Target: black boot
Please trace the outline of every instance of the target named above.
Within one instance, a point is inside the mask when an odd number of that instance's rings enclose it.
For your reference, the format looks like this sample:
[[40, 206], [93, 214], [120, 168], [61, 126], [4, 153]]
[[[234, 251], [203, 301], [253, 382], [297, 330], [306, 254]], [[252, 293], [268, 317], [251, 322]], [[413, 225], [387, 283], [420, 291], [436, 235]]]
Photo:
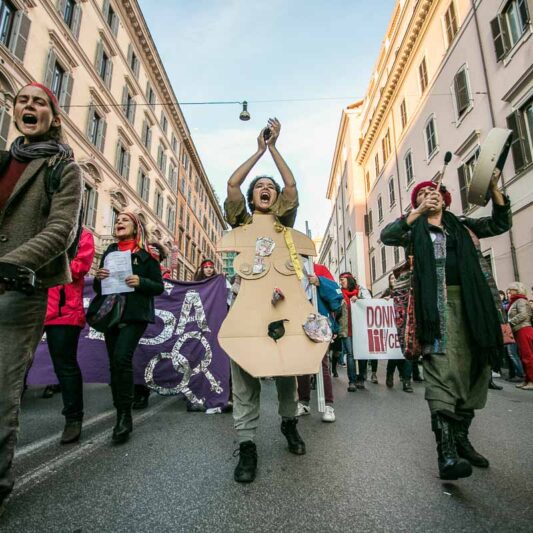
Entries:
[[482, 468], [486, 468], [489, 467], [489, 461], [483, 456], [475, 450], [468, 438], [469, 428], [474, 417], [473, 411], [461, 411], [457, 413], [462, 419], [462, 421], [456, 424], [455, 433], [456, 442], [458, 455], [467, 460], [474, 466]]
[[282, 421], [281, 426], [281, 431], [286, 438], [288, 443], [289, 451], [294, 454], [299, 455], [304, 455], [306, 452], [305, 444], [302, 439], [298, 432], [296, 426], [299, 421], [295, 418], [293, 419], [286, 419]]
[[403, 382], [403, 391], [408, 393], [412, 393], [414, 392], [411, 384], [411, 380], [405, 378]]
[[241, 483], [246, 483], [253, 482], [256, 476], [257, 464], [257, 452], [255, 443], [251, 441], [247, 441], [240, 443], [238, 452], [239, 454], [239, 461], [234, 472], [234, 480]]
[[502, 386], [498, 385], [494, 382], [492, 377], [491, 376], [489, 383], [488, 388], [492, 390], [502, 390], [503, 388]]
[[60, 441], [61, 444], [67, 444], [75, 442], [79, 440], [81, 434], [82, 424], [82, 420], [74, 420], [72, 421], [66, 421], [65, 425]]
[[132, 418], [131, 409], [117, 409], [117, 421], [115, 426], [113, 430], [112, 440], [115, 444], [119, 444], [123, 443], [127, 441], [132, 430]]
[[459, 457], [457, 452], [454, 434], [454, 426], [459, 419], [454, 413], [446, 411], [439, 411], [432, 415], [432, 428], [435, 433], [437, 444], [439, 475], [442, 480], [455, 480], [460, 478], [469, 477], [472, 473], [472, 467], [468, 461]]

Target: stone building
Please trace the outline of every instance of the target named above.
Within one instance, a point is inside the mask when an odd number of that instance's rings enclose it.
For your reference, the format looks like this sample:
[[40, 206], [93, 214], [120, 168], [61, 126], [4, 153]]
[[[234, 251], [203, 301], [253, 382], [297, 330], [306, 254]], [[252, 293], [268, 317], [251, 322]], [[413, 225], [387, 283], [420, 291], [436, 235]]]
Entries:
[[[364, 211], [367, 237], [365, 248], [369, 269], [356, 271], [378, 295], [386, 288], [388, 273], [405, 258], [402, 250], [383, 246], [379, 239], [382, 228], [393, 219], [409, 212], [411, 188], [418, 181], [435, 179], [442, 167], [445, 151], [454, 154], [443, 181], [452, 194], [452, 212], [477, 217], [490, 215], [490, 204], [484, 208], [468, 204], [467, 193], [475, 162], [484, 139], [492, 127], [510, 128], [514, 133], [512, 151], [504, 168], [502, 186], [511, 199], [514, 225], [510, 233], [482, 241], [483, 253], [489, 261], [499, 286], [504, 287], [516, 278], [531, 286], [533, 282], [533, 88], [532, 2], [524, 0], [401, 0], [396, 3], [360, 112], [357, 139], [353, 144], [352, 174], [347, 177], [365, 190], [366, 206], [354, 204], [354, 209]], [[338, 241], [342, 235], [333, 233]]]
[[152, 235], [172, 252], [167, 261], [177, 279], [190, 279], [202, 257], [211, 256], [221, 268], [221, 259], [215, 255], [215, 244], [225, 226], [220, 206], [207, 177], [170, 83], [137, 1], [127, 0], [0, 0], [0, 148], [4, 149], [17, 134], [11, 119], [13, 98], [20, 87], [34, 79], [52, 88], [64, 110], [63, 123], [68, 140], [85, 172], [85, 203], [84, 222], [94, 233], [98, 256], [112, 240], [112, 229], [116, 214], [124, 208], [138, 212]]

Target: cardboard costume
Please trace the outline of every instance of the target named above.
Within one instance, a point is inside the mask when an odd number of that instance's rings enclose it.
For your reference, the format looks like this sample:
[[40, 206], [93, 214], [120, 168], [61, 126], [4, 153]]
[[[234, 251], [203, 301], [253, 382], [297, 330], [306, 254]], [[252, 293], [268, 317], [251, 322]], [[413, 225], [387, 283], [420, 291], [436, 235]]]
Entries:
[[[306, 335], [302, 327], [310, 314], [315, 312], [313, 306], [308, 301], [297, 273], [298, 266], [291, 256], [288, 245], [292, 240], [295, 252], [301, 256], [316, 256], [314, 242], [302, 233], [283, 226], [273, 214], [254, 213], [250, 223], [235, 228], [218, 242], [217, 252], [234, 251], [239, 252], [234, 261], [235, 272], [242, 278], [239, 293], [218, 334], [219, 343], [233, 361], [254, 377], [277, 376], [291, 376], [317, 373], [323, 357], [328, 347], [328, 342], [313, 342]], [[278, 288], [284, 297], [273, 302], [273, 295]], [[283, 321], [284, 335], [272, 334], [275, 329], [279, 334], [279, 321]], [[299, 256], [300, 266], [303, 260]]]

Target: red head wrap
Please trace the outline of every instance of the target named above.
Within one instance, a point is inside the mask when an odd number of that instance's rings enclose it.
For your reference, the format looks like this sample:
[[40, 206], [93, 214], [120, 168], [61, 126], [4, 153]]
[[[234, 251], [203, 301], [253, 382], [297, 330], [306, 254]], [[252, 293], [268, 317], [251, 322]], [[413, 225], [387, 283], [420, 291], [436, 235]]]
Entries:
[[[431, 181], [424, 181], [417, 184], [414, 188], [411, 194], [411, 201], [413, 209], [416, 209], [418, 206], [416, 200], [418, 193], [422, 188], [427, 187], [431, 187], [436, 190], [437, 184]], [[441, 185], [440, 192], [444, 202], [445, 206], [448, 207], [451, 205], [451, 195], [446, 189], [443, 185]]]
[[57, 98], [51, 89], [50, 89], [44, 85], [37, 82], [33, 82], [26, 85], [25, 87], [31, 86], [36, 87], [44, 91], [47, 95], [50, 100], [53, 110], [56, 115], [59, 114], [61, 109]]
[[214, 264], [212, 260], [208, 259], [205, 259], [201, 264], [201, 268], [208, 267], [214, 267]]

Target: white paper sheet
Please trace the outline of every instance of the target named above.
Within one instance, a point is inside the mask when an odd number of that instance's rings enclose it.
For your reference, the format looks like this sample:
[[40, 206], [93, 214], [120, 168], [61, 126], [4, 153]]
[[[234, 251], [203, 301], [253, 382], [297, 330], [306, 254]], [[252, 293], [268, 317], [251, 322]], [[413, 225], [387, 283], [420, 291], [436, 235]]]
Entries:
[[104, 268], [110, 270], [110, 276], [101, 281], [102, 295], [121, 293], [134, 292], [135, 288], [127, 286], [125, 279], [132, 274], [132, 270], [131, 251], [122, 252], [118, 251], [116, 252], [112, 252], [107, 255], [104, 262]]

